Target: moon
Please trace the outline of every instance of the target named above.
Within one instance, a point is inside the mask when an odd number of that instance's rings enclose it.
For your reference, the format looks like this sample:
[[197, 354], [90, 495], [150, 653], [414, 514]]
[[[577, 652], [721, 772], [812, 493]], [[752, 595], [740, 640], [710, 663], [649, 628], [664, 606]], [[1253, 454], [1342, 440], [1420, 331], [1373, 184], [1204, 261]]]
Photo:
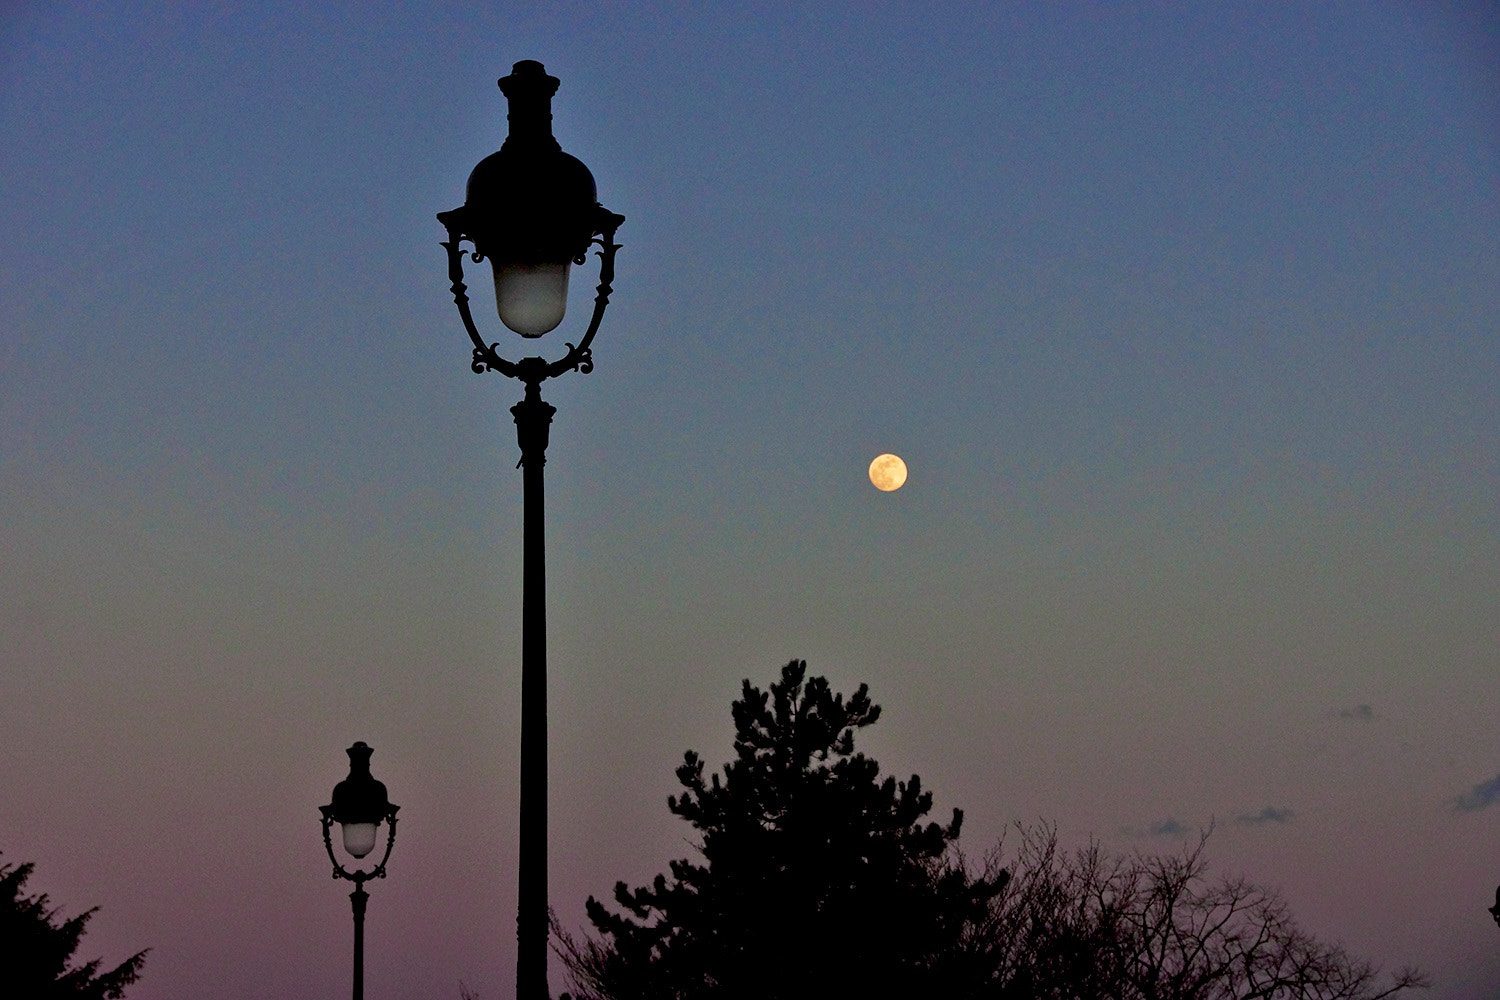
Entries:
[[903, 460], [894, 454], [886, 453], [878, 456], [871, 462], [868, 473], [871, 482], [878, 489], [884, 492], [890, 492], [900, 489], [907, 479], [907, 468]]

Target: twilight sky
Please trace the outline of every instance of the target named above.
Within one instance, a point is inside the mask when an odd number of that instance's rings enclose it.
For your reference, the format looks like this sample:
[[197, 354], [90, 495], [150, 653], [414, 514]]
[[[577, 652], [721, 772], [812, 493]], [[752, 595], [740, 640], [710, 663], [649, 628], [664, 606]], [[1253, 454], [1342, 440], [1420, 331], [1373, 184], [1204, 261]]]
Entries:
[[[664, 803], [685, 748], [724, 761], [740, 679], [766, 684], [794, 656], [847, 692], [865, 681], [886, 713], [861, 748], [966, 812], [966, 850], [982, 855], [1014, 820], [1055, 822], [1065, 842], [1170, 851], [1211, 822], [1214, 866], [1280, 887], [1305, 927], [1389, 966], [1425, 965], [1444, 1000], [1500, 993], [1500, 939], [1486, 913], [1500, 865], [1500, 15], [1470, 4], [866, 5], [188, 4], [7, 3], [0, 15], [0, 849], [70, 913], [99, 903], [84, 958], [153, 947], [136, 1000], [336, 997], [348, 986], [349, 885], [329, 881], [315, 811], [347, 769], [343, 748], [362, 738], [403, 814], [389, 878], [370, 887], [367, 996], [457, 998], [460, 979], [488, 1000], [512, 994], [522, 488], [509, 412], [520, 386], [470, 371], [433, 214], [460, 204], [469, 169], [503, 140], [505, 104], [494, 82], [527, 57], [560, 78], [555, 134], [594, 171], [604, 204], [625, 216], [614, 301], [595, 346], [596, 372], [556, 380], [548, 478], [553, 905], [569, 927], [619, 878], [642, 882], [689, 848]], [[911, 467], [903, 490], [878, 493], [864, 471], [885, 450]], [[576, 337], [594, 278], [587, 271], [557, 340]]]

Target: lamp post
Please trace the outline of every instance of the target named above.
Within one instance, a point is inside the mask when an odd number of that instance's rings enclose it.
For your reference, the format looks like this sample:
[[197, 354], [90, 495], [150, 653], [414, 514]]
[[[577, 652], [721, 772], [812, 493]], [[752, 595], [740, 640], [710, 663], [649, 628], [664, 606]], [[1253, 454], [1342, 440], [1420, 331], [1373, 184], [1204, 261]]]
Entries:
[[[333, 868], [333, 878], [353, 880], [355, 888], [350, 895], [354, 926], [353, 979], [353, 1000], [363, 1000], [363, 923], [368, 896], [363, 887], [368, 879], [386, 877], [385, 867], [394, 843], [397, 807], [389, 802], [385, 785], [373, 777], [370, 771], [372, 748], [362, 742], [357, 742], [346, 751], [350, 760], [350, 774], [334, 787], [329, 805], [320, 806], [323, 841]], [[343, 850], [355, 859], [365, 858], [376, 847], [378, 827], [382, 821], [388, 825], [384, 854], [374, 869], [350, 871], [343, 866], [335, 855], [331, 837], [332, 823], [340, 824]]]
[[[553, 407], [540, 398], [540, 383], [569, 371], [592, 372], [591, 345], [608, 302], [614, 270], [615, 232], [625, 219], [599, 205], [593, 176], [579, 160], [563, 152], [551, 131], [551, 99], [560, 84], [538, 61], [516, 62], [510, 75], [497, 82], [509, 105], [509, 135], [499, 151], [481, 160], [468, 179], [464, 205], [436, 216], [447, 230], [446, 248], [454, 301], [473, 346], [472, 371], [497, 371], [524, 384], [524, 398], [512, 408], [523, 469], [523, 572], [517, 991], [519, 1000], [547, 1000], [547, 885], [546, 644], [543, 468]], [[554, 361], [538, 355], [509, 360], [479, 334], [470, 309], [463, 273], [463, 241], [472, 244], [471, 262], [491, 261], [499, 319], [522, 338], [537, 339], [557, 327], [565, 314], [569, 265], [585, 264], [590, 247], [599, 247], [600, 273], [591, 319], [582, 338]]]

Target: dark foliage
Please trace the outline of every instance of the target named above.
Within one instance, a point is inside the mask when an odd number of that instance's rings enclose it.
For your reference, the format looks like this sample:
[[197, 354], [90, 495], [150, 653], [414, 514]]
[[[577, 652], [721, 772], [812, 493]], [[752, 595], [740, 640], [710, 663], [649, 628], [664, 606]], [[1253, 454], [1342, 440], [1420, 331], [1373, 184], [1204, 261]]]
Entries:
[[613, 909], [590, 897], [586, 906], [596, 934], [580, 941], [555, 928], [578, 1000], [703, 1000], [853, 996], [939, 997], [954, 1000], [1379, 1000], [1427, 985], [1424, 975], [1408, 968], [1391, 975], [1298, 928], [1278, 894], [1240, 878], [1210, 878], [1204, 852], [1206, 837], [1173, 855], [1112, 855], [1096, 844], [1064, 853], [1048, 827], [1022, 828], [1013, 859], [998, 846], [977, 873], [956, 852], [961, 812], [946, 825], [924, 821], [932, 800], [914, 775], [907, 783], [879, 777], [877, 764], [854, 751], [854, 732], [880, 717], [863, 685], [847, 701], [819, 677], [804, 681], [805, 664], [794, 660], [765, 694], [747, 682], [733, 707], [735, 760], [708, 777], [698, 756], [690, 751], [676, 774], [685, 791], [668, 799], [669, 809], [696, 828], [701, 861], [676, 860], [646, 888], [616, 886]]
[[880, 777], [877, 763], [854, 750], [854, 731], [877, 721], [880, 712], [862, 685], [847, 701], [816, 676], [804, 682], [805, 662], [792, 661], [766, 693], [746, 682], [733, 708], [735, 758], [719, 773], [707, 775], [700, 757], [689, 751], [676, 774], [685, 791], [668, 799], [669, 810], [696, 828], [701, 861], [677, 860], [648, 887], [615, 886], [616, 911], [590, 897], [586, 909], [599, 936], [580, 944], [563, 934], [563, 951], [580, 998], [759, 998], [834, 996], [964, 996], [987, 977], [960, 943], [1008, 877], [972, 878], [954, 851], [963, 815], [955, 809], [950, 823], [923, 822], [933, 803], [916, 776], [904, 782]]
[[126, 988], [138, 980], [147, 952], [143, 950], [112, 969], [100, 973], [101, 960], [97, 959], [75, 966], [71, 964], [89, 920], [97, 910], [97, 906], [71, 918], [62, 919], [45, 894], [26, 896], [22, 892], [35, 866], [28, 864], [0, 865], [0, 996], [29, 1000], [120, 1000]]

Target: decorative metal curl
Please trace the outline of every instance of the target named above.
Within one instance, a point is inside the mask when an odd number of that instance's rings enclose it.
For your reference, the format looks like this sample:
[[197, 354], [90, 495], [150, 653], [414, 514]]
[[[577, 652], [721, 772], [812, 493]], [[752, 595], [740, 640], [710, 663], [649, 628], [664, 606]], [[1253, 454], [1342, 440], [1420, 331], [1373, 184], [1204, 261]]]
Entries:
[[[449, 239], [439, 244], [447, 250], [452, 294], [465, 328], [474, 344], [470, 369], [476, 373], [495, 371], [530, 385], [538, 385], [541, 381], [574, 370], [586, 375], [593, 371], [591, 344], [601, 323], [612, 290], [615, 254], [621, 247], [613, 237], [625, 218], [599, 206], [598, 222], [599, 229], [589, 245], [601, 248], [594, 253], [600, 260], [600, 279], [596, 289], [593, 312], [584, 336], [577, 344], [566, 342], [568, 353], [554, 362], [535, 356], [511, 362], [499, 353], [499, 343], [486, 343], [480, 335], [472, 315], [464, 281], [461, 242], [475, 242], [464, 230], [463, 210], [440, 213], [438, 217], [448, 231]], [[468, 254], [474, 263], [482, 262], [485, 257], [476, 249]], [[573, 260], [579, 265], [586, 263], [587, 251]]]
[[357, 889], [362, 888], [363, 883], [371, 879], [386, 877], [386, 864], [392, 852], [395, 836], [397, 806], [392, 805], [383, 819], [388, 825], [387, 842], [383, 856], [374, 869], [367, 871], [360, 870], [352, 872], [343, 867], [335, 854], [331, 840], [331, 828], [333, 821], [331, 806], [319, 806], [322, 815], [322, 832], [326, 850], [334, 868], [331, 876], [334, 880], [343, 879], [354, 881]]

